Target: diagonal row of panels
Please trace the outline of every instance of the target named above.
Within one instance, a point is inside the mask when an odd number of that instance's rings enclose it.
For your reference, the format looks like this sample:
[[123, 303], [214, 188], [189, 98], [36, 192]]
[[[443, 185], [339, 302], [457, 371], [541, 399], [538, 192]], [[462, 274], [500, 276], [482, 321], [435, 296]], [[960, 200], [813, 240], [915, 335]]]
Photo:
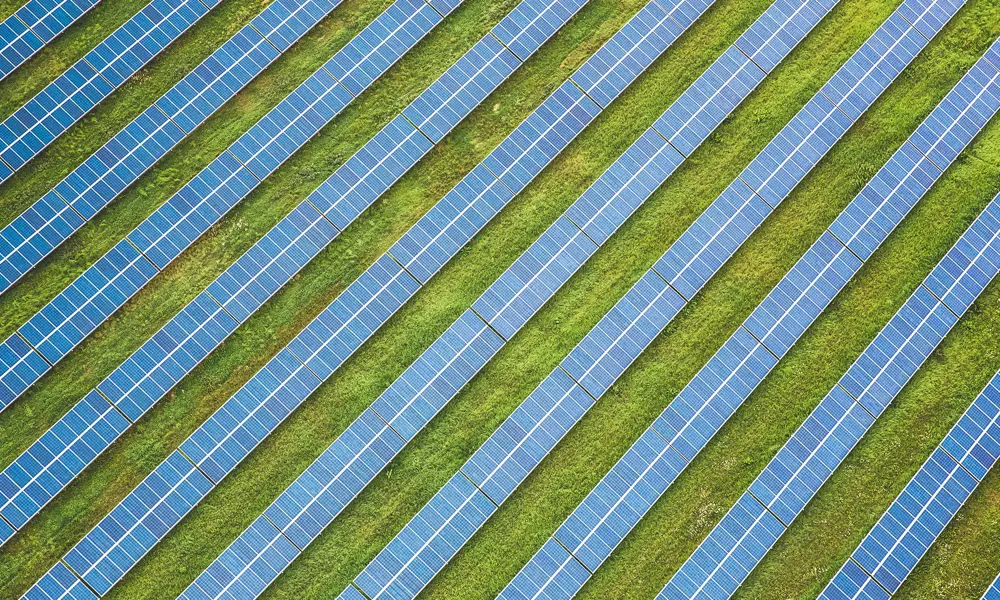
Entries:
[[[259, 307], [277, 287], [277, 281], [285, 282], [303, 265], [305, 255], [314, 254], [340, 232], [323, 215], [312, 209], [313, 204], [305, 202], [218, 279], [209, 290], [199, 295], [0, 474], [0, 517], [15, 528], [21, 528], [41, 508], [211, 352], [249, 316], [252, 301]], [[353, 97], [345, 86], [361, 90], [400, 58], [444, 18], [435, 8], [422, 0], [398, 0], [254, 126], [247, 135], [259, 144], [265, 141], [260, 133], [269, 133], [278, 143], [299, 139], [318, 130], [342, 110]], [[332, 66], [342, 75], [338, 80], [329, 73]], [[7, 541], [13, 532], [4, 532], [0, 541]], [[237, 290], [226, 286], [238, 282]]]
[[[411, 597], [420, 591], [509, 495], [575, 422], [593, 404], [594, 392], [585, 389], [561, 368], [546, 379], [448, 483], [358, 576], [342, 597]], [[787, 3], [777, 2], [653, 126], [660, 145], [678, 157], [693, 150], [767, 74], [757, 65], [773, 68], [803, 38], [836, 3]], [[491, 314], [491, 304], [507, 313], [503, 319], [489, 321], [503, 337], [505, 324], [513, 321], [521, 325], [537, 308], [530, 305], [531, 300], [544, 299], [546, 289], [559, 288], [561, 278], [569, 276], [587, 255], [579, 241], [564, 244], [558, 267], [541, 273], [540, 278], [524, 278], [524, 267], [531, 267], [532, 253], [525, 253], [526, 260], [511, 269], [475, 303], [465, 322]], [[566, 213], [574, 218], [551, 228], [537, 249], [558, 244], [569, 223], [583, 224], [578, 239], [587, 231], [599, 239], [602, 228], [609, 235], [628, 214], [621, 202], [603, 206], [597, 201], [608, 189], [609, 178], [598, 183]], [[375, 407], [379, 415], [386, 413], [394, 430], [408, 436], [411, 422], [423, 423], [440, 393], [437, 389], [411, 391], [402, 377], [395, 394], [379, 400]], [[645, 163], [638, 159], [638, 150], [651, 144], [649, 133], [609, 170], [612, 178]], [[674, 293], [675, 303], [669, 299], [641, 315], [647, 323], [667, 320], [684, 300]], [[440, 358], [429, 352], [412, 368], [413, 379], [433, 372]], [[442, 378], [446, 383], [464, 385], [478, 369], [458, 369]], [[642, 175], [641, 183], [624, 195], [630, 197], [663, 169], [663, 161]], [[278, 509], [297, 508], [290, 497], [286, 505], [267, 514], [273, 519], [288, 520]], [[523, 313], [505, 310], [508, 301], [522, 304]], [[459, 351], [457, 357], [471, 364], [471, 353]], [[483, 320], [480, 328], [492, 332]], [[308, 514], [301, 519], [308, 525]]]
[[98, 4], [99, 0], [31, 0], [0, 23], [0, 81], [7, 76], [91, 9]]
[[[184, 477], [193, 476], [213, 487], [203, 472], [220, 479], [244, 456], [319, 383], [315, 375], [287, 351], [282, 352], [232, 398], [196, 433], [201, 436], [224, 435], [213, 455], [199, 462], [197, 470], [185, 453], [176, 452], [66, 556], [66, 562], [102, 594], [146, 551], [134, 546], [138, 539], [151, 541], [150, 530], [162, 535], [191, 508], [174, 487], [190, 488], [175, 471], [186, 464]], [[537, 171], [553, 157], [547, 154], [568, 141], [567, 128], [581, 127], [578, 111], [555, 113], [567, 96], [557, 92], [549, 103], [534, 113], [493, 155], [495, 161], [513, 160], [505, 172], [526, 178], [529, 171]], [[492, 32], [505, 41], [505, 47], [529, 56], [584, 3], [525, 1]], [[351, 203], [364, 201], [372, 191], [368, 184], [379, 181], [388, 173], [376, 168], [360, 180], [352, 169], [364, 165], [367, 154], [362, 154], [361, 160], [344, 166], [309, 199], [326, 202], [342, 210], [354, 210]], [[338, 300], [344, 305], [366, 310], [359, 317], [369, 320], [374, 310], [381, 314], [382, 305], [356, 301], [349, 289]], [[443, 223], [438, 212], [422, 220], [413, 230], [445, 225], [453, 235], [462, 233], [466, 222]], [[480, 183], [481, 170], [466, 178], [467, 183], [448, 197], [449, 202], [476, 200], [483, 197], [461, 196]], [[381, 260], [356, 286], [383, 289], [380, 280], [385, 281]], [[38, 586], [59, 586], [60, 573], [66, 566], [60, 563]], [[313, 322], [317, 327], [339, 317], [342, 310], [334, 306]], [[346, 333], [350, 342], [368, 326], [358, 319]], [[341, 348], [334, 346], [319, 349], [327, 360]], [[446, 117], [436, 119], [429, 113], [424, 118], [440, 127], [447, 123]], [[413, 105], [417, 111], [432, 105], [426, 98]], [[552, 127], [544, 124], [553, 115], [560, 117]], [[453, 109], [469, 98], [460, 93]], [[492, 187], [508, 188], [497, 178]], [[439, 94], [443, 88], [431, 86], [432, 93]], [[122, 538], [109, 537], [108, 532], [118, 532]], [[614, 82], [600, 83], [606, 89], [613, 87]], [[219, 425], [236, 427], [227, 433]], [[453, 77], [444, 77], [445, 84], [454, 83]], [[121, 523], [129, 523], [128, 530], [123, 530]], [[577, 90], [576, 98], [586, 98]], [[332, 197], [337, 192], [342, 203]], [[160, 490], [150, 497], [150, 489]], [[430, 141], [418, 132], [419, 139]], [[166, 503], [170, 512], [164, 513]]]
[[[82, 341], [253, 190], [372, 83], [375, 74], [398, 58], [394, 48], [387, 47], [384, 38], [394, 31], [402, 40], [410, 39], [429, 23], [441, 20], [441, 12], [423, 0], [413, 0], [392, 12], [394, 19], [371, 30], [356, 42], [358, 55], [339, 53], [295, 90], [193, 178], [0, 345], [0, 411], [6, 407]], [[259, 38], [232, 67], [249, 82], [243, 63], [256, 64], [251, 71], [258, 73], [332, 10], [340, 1], [314, 0], [280, 0], [296, 6], [295, 10], [264, 11], [232, 39], [238, 47], [250, 37]], [[226, 99], [211, 88], [201, 89], [196, 80], [183, 81], [160, 100], [171, 107], [171, 117], [161, 120], [165, 128], [155, 131], [150, 143], [160, 145], [159, 139], [168, 134], [179, 142], [181, 133], [178, 122], [191, 130]], [[279, 47], [260, 35], [259, 29], [265, 25], [282, 40]], [[114, 180], [114, 174], [88, 162], [81, 167], [91, 174], [102, 173]], [[453, 0], [434, 0], [446, 14]], [[108, 147], [125, 151], [121, 140], [112, 140]], [[226, 77], [218, 78], [220, 91], [230, 86]], [[83, 197], [92, 190], [81, 180]], [[159, 103], [146, 112], [159, 115]], [[213, 61], [208, 63], [212, 71], [219, 65]], [[266, 47], [270, 57], [260, 56]], [[72, 174], [64, 183], [75, 181]], [[70, 207], [67, 214], [78, 214]]]

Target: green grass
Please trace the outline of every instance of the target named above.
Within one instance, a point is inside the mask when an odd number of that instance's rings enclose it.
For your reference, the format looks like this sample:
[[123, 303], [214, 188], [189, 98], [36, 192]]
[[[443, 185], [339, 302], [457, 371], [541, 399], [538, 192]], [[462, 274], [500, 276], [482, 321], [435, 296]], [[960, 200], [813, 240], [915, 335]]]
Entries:
[[[264, 595], [268, 598], [334, 598], [897, 5], [897, 0], [845, 0]], [[1000, 32], [1000, 6], [990, 0], [973, 1], [563, 441], [422, 595], [427, 598], [493, 598]], [[160, 598], [180, 592], [769, 5], [767, 0], [722, 0], [112, 591], [113, 598]], [[155, 466], [404, 231], [645, 2], [595, 0], [340, 238], [81, 476], [0, 553], [0, 598], [17, 596], [136, 485]], [[581, 598], [652, 598], [1000, 186], [1000, 125], [990, 125], [582, 591]], [[470, 0], [187, 253], [0, 417], [0, 465], [6, 465], [386, 122], [516, 2]], [[999, 365], [1000, 286], [992, 286], [893, 405], [741, 591], [740, 598], [813, 598]], [[389, 3], [350, 0], [0, 302], [0, 327], [9, 333], [213, 157]], [[1000, 480], [993, 475], [963, 511], [900, 594], [900, 598], [976, 598], [1000, 567]], [[50, 187], [74, 162], [57, 142], [38, 161], [40, 174], [14, 180], [0, 189], [6, 211], [9, 197]], [[170, 49], [149, 70], [159, 70], [186, 58]], [[94, 127], [89, 136], [116, 128], [90, 117], [73, 130]], [[251, 4], [227, 0], [222, 7], [249, 16]], [[144, 106], [114, 95], [121, 115]]]

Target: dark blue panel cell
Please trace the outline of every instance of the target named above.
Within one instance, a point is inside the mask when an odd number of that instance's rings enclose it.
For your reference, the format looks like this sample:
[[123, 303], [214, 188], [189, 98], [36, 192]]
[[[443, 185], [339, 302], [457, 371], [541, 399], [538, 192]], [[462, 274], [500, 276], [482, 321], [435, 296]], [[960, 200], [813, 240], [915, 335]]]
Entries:
[[1000, 203], [995, 199], [986, 208], [931, 273], [924, 284], [954, 312], [960, 315], [967, 311], [973, 302], [1000, 270]]
[[18, 334], [13, 334], [0, 345], [0, 394], [0, 410], [7, 407], [45, 373], [50, 367], [43, 357], [36, 351]]
[[765, 12], [733, 45], [738, 48], [766, 72], [771, 72], [827, 13], [837, 4], [837, 0], [776, 0]]
[[600, 397], [654, 339], [685, 304], [685, 300], [664, 282], [662, 278], [650, 271], [646, 273], [600, 321], [561, 363], [562, 367], [577, 381], [595, 397]]
[[98, 600], [97, 596], [61, 562], [58, 562], [34, 585], [24, 595], [25, 600], [49, 600], [53, 599], [66, 600]]
[[381, 594], [394, 598], [412, 598], [438, 573], [460, 548], [496, 509], [495, 505], [484, 495], [461, 473], [457, 473], [444, 486], [354, 580], [354, 584], [370, 598]]
[[582, 588], [590, 575], [584, 567], [557, 542], [550, 537], [532, 559], [503, 590], [498, 598], [502, 600], [530, 600], [536, 598], [571, 598]]
[[995, 376], [980, 394], [942, 442], [941, 446], [965, 468], [981, 481], [1000, 456], [1000, 404], [1000, 376]]
[[504, 341], [471, 310], [467, 310], [412, 364], [379, 397], [372, 405], [373, 410], [407, 441], [411, 440], [472, 378], [501, 348]]
[[586, 4], [587, 0], [524, 0], [491, 31], [499, 39], [516, 55], [523, 61], [531, 55], [581, 8]]
[[916, 28], [920, 33], [929, 39], [933, 38], [965, 3], [960, 0], [906, 0], [896, 11]]
[[480, 297], [473, 305], [473, 309], [508, 341], [555, 293], [597, 249], [597, 245], [564, 215], [547, 229]]
[[583, 416], [595, 400], [558, 367], [524, 400], [462, 467], [461, 471], [485, 494], [496, 504], [504, 502], [509, 496], [555, 445]]
[[841, 569], [819, 597], [822, 600], [889, 600], [890, 595], [873, 580], [854, 561], [848, 561]]

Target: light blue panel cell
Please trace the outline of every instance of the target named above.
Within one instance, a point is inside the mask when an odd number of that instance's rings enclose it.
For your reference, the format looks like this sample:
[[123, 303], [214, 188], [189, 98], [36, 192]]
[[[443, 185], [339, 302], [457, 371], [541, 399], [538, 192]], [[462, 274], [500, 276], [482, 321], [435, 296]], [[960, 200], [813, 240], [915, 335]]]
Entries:
[[[602, 107], [606, 107], [641, 73], [676, 40], [683, 31], [682, 26], [656, 2], [649, 2], [577, 70], [571, 78], [593, 99]], [[673, 5], [671, 12], [679, 12], [679, 1], [666, 2]]]
[[492, 33], [523, 61], [531, 55], [574, 14], [587, 3], [587, 0], [524, 0], [493, 29]]
[[944, 26], [949, 20], [965, 3], [959, 0], [906, 0], [896, 11], [908, 20], [918, 31], [929, 39], [934, 37]]
[[995, 376], [959, 420], [943, 441], [941, 447], [957, 460], [971, 473], [981, 481], [987, 473], [995, 464], [1000, 454], [1000, 394], [1000, 376]]
[[504, 340], [493, 331], [472, 310], [467, 310], [384, 391], [372, 405], [373, 410], [407, 441], [411, 440], [472, 378], [503, 346]]
[[58, 562], [35, 584], [24, 595], [25, 600], [97, 600], [98, 596], [88, 589], [84, 583], [65, 566], [62, 562]]
[[513, 197], [509, 189], [480, 164], [436, 204], [390, 248], [389, 253], [397, 260], [418, 280], [425, 283], [487, 224]]
[[432, 140], [437, 143], [504, 81], [522, 62], [492, 36], [486, 36], [478, 42], [409, 105], [403, 113], [413, 124]]
[[662, 413], [651, 426], [682, 455], [689, 460], [693, 459], [729, 418], [777, 363], [777, 359], [742, 327], [734, 333]]
[[50, 191], [0, 231], [0, 290], [5, 290], [47, 255], [58, 245], [86, 222], [61, 198]]
[[854, 562], [849, 560], [841, 569], [819, 597], [822, 600], [889, 600], [890, 595], [873, 580]]
[[758, 196], [740, 179], [736, 179], [684, 232], [678, 240], [674, 242], [652, 268], [686, 299], [692, 299], [708, 281], [750, 236], [771, 212], [772, 208]]
[[148, 476], [107, 516], [68, 552], [64, 560], [91, 588], [103, 595], [131, 569], [152, 546], [156, 543], [213, 488], [211, 482], [176, 450]]
[[874, 422], [873, 418], [838, 385], [831, 390], [750, 486], [750, 492], [784, 523], [791, 524]]
[[475, 302], [472, 309], [490, 324], [505, 340], [509, 340], [555, 293], [597, 249], [596, 244], [565, 216], [560, 216]]
[[288, 350], [306, 364], [312, 373], [322, 379], [326, 379], [417, 291], [419, 284], [390, 257], [383, 255], [345, 290], [298, 335], [287, 346]]
[[241, 536], [228, 547], [178, 598], [186, 600], [207, 600], [213, 598], [255, 598], [261, 594], [268, 584], [299, 555], [299, 550], [273, 525], [262, 515], [256, 519]]
[[569, 550], [589, 571], [594, 572], [637, 524], [642, 517], [673, 482], [687, 463], [683, 457], [669, 446], [653, 429], [647, 429], [626, 453], [602, 479], [552, 536]]
[[496, 504], [502, 504], [538, 464], [582, 417], [595, 401], [560, 368], [556, 368], [514, 411], [467, 461], [460, 470]]
[[926, 45], [929, 41], [911, 26], [900, 12], [896, 10], [822, 88], [820, 92], [855, 121], [864, 113]]
[[325, 64], [324, 68], [346, 87], [355, 96], [359, 95], [421, 38], [443, 19], [428, 3], [417, 0], [397, 0], [347, 45]]
[[781, 203], [854, 123], [822, 94], [817, 94], [799, 112], [790, 124], [782, 130], [739, 176], [774, 208]]
[[560, 366], [595, 397], [600, 397], [652, 341], [685, 304], [685, 300], [664, 282], [662, 278], [650, 271], [645, 274], [599, 322], [562, 362]]
[[[353, 585], [349, 585], [341, 594], [337, 596], [337, 600], [369, 600]], [[438, 4], [440, 0], [434, 0], [433, 4]]]
[[15, 16], [31, 29], [33, 33], [45, 43], [48, 43], [99, 2], [96, 0], [66, 0], [62, 1], [38, 0], [31, 0], [15, 12]]
[[57, 362], [158, 273], [158, 269], [127, 241], [122, 240], [30, 319], [18, 332], [36, 348], [51, 363]]
[[1000, 108], [1000, 72], [990, 58], [997, 53], [1000, 43], [999, 39], [983, 58], [979, 60], [921, 125], [910, 139], [914, 145], [941, 169], [945, 170]]
[[672, 104], [654, 124], [654, 128], [685, 156], [690, 156], [707, 137], [764, 78], [766, 74], [735, 47], [730, 47]]
[[5, 408], [26, 390], [46, 372], [51, 368], [43, 357], [37, 352], [19, 335], [15, 333], [5, 340], [0, 346], [0, 395], [0, 411]]
[[580, 590], [591, 574], [561, 545], [550, 537], [532, 559], [504, 589], [498, 597], [499, 600], [530, 600], [538, 598], [556, 599], [571, 598]]
[[943, 173], [917, 150], [914, 145], [908, 142], [903, 144], [835, 220], [828, 230], [863, 260], [867, 260], [937, 180]]
[[[30, 29], [31, 23], [27, 24], [16, 14], [6, 18], [0, 25], [0, 78], [5, 77], [38, 51], [45, 43], [42, 38]], [[36, 6], [41, 3], [35, 1]]]
[[406, 442], [369, 408], [364, 411], [265, 511], [266, 517], [300, 548], [306, 548], [323, 530], [399, 452]]
[[413, 598], [441, 570], [460, 548], [497, 508], [463, 474], [457, 473], [434, 496], [403, 529], [354, 580], [354, 584], [370, 599], [383, 593], [386, 598]]
[[934, 297], [925, 287], [921, 286], [913, 294], [840, 380], [840, 384], [870, 412], [874, 415], [879, 416], [957, 321], [957, 317]]
[[334, 3], [330, 0], [275, 0], [260, 14], [251, 21], [251, 25], [265, 36], [279, 51], [284, 52], [332, 9]]
[[785, 527], [753, 497], [746, 492], [730, 510], [657, 596], [657, 600], [708, 600], [729, 598], [749, 574], [752, 567], [756, 565], [784, 532]]
[[824, 232], [744, 322], [744, 326], [765, 346], [780, 358], [784, 356], [807, 329], [861, 267], [862, 262], [829, 232]]
[[495, 149], [481, 162], [515, 194], [520, 193], [534, 177], [566, 147], [597, 115], [602, 109], [570, 81], [566, 81], [554, 92]]
[[827, 13], [837, 4], [837, 0], [776, 0], [765, 12], [733, 45], [738, 48], [766, 72], [771, 72]]
[[186, 249], [258, 185], [259, 181], [228, 152], [224, 152], [134, 229], [127, 238], [161, 269], [165, 267]]
[[7, 522], [19, 528], [36, 515], [66, 484], [83, 470], [96, 456], [110, 445], [131, 423], [108, 402], [95, 391], [91, 391], [41, 437], [0, 473], [0, 513]]
[[345, 229], [367, 208], [425, 154], [431, 149], [432, 143], [401, 115], [387, 125], [321, 184], [307, 199], [322, 212], [341, 230]]
[[665, 141], [654, 129], [650, 128], [619, 157], [566, 211], [568, 218], [586, 232], [591, 239], [598, 244], [603, 244], [662, 183], [672, 174], [685, 158]]
[[1000, 202], [994, 199], [935, 268], [928, 277], [925, 284], [941, 301], [959, 315], [964, 314], [990, 281], [995, 277], [1000, 267], [1000, 206]]
[[850, 557], [887, 590], [895, 592], [979, 483], [951, 457], [939, 447], [911, 480]]
[[97, 386], [101, 393], [110, 400], [132, 421], [136, 421], [214, 350], [229, 335], [235, 330], [238, 324], [221, 306], [203, 291], [188, 304]]
[[996, 600], [1000, 599], [1000, 577], [998, 577], [991, 585], [987, 590], [983, 596], [982, 600]]

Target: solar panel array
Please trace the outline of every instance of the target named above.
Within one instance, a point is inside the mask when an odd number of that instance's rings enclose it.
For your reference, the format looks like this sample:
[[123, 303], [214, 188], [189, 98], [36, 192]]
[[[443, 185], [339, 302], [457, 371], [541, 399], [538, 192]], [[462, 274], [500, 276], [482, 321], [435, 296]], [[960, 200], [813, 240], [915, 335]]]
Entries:
[[[323, 1], [283, 0], [271, 4], [48, 192], [0, 231], [0, 294], [10, 287], [92, 218], [258, 75], [297, 40], [340, 4], [340, 0]], [[372, 43], [377, 43], [376, 33], [368, 33]]]
[[984, 594], [981, 600], [1000, 600], [1000, 575], [996, 580], [995, 580]]
[[19, 109], [0, 123], [0, 181], [4, 181], [36, 155], [195, 23], [217, 4], [219, 0], [153, 0]]
[[[991, 381], [907, 485], [820, 596], [823, 600], [873, 599], [888, 600], [898, 589], [922, 557], [1000, 457], [1000, 372]], [[1000, 253], [991, 260], [1000, 265]]]
[[[305, 201], [211, 285], [183, 309], [0, 474], [0, 517], [18, 530], [107, 447], [225, 339], [282, 284], [288, 281], [298, 270], [339, 232]], [[422, 0], [397, 0], [331, 60], [343, 75], [358, 71], [363, 81], [373, 81], [442, 20], [436, 11]], [[283, 118], [290, 122], [296, 118], [313, 119], [318, 126], [343, 107], [350, 98], [324, 66], [258, 124], [262, 127]], [[350, 75], [341, 80], [357, 85], [358, 93], [364, 88]], [[324, 90], [336, 101], [323, 103]], [[331, 84], [324, 89], [317, 86], [323, 80]], [[302, 107], [296, 115], [288, 109], [295, 106]], [[0, 532], [0, 543], [11, 536]]]
[[0, 80], [7, 76], [97, 4], [100, 0], [30, 0], [0, 24]]
[[[397, 434], [408, 441], [530, 317], [684, 158], [660, 133], [681, 110], [687, 116], [671, 132], [670, 141], [686, 138], [692, 151], [736, 105], [766, 76], [751, 61], [758, 56], [771, 55], [775, 44], [786, 45], [778, 59], [788, 52], [836, 3], [813, 3], [783, 13], [792, 4], [776, 3], [747, 33], [743, 41], [765, 29], [758, 46], [746, 49], [749, 56], [728, 52], [676, 102], [653, 127], [582, 196], [474, 305], [466, 314], [377, 401], [372, 409]], [[457, 474], [364, 571], [345, 594], [363, 593], [368, 597], [412, 597], [437, 573], [593, 402], [596, 390], [579, 386], [560, 368], [529, 397]], [[336, 490], [341, 483], [309, 476], [309, 470], [298, 485], [269, 509], [267, 516], [276, 523], [292, 521], [285, 531], [294, 542], [297, 528], [310, 528], [325, 500], [303, 502], [318, 494], [316, 480]], [[651, 322], [668, 320], [683, 301], [678, 295], [676, 302], [667, 302], [643, 316]], [[748, 65], [757, 73], [744, 76]]]
[[[211, 488], [318, 386], [324, 366], [346, 357], [421, 285], [387, 254], [351, 286], [303, 332], [222, 407], [173, 454], [186, 460], [190, 468], [178, 477], [204, 477]], [[495, 177], [483, 167], [477, 168], [446, 197], [447, 202], [462, 202], [482, 211], [500, 193], [511, 194], [500, 178], [509, 176], [522, 178], [525, 184], [547, 164], [601, 109], [575, 86], [563, 85], [490, 155], [499, 175]], [[171, 471], [177, 467], [168, 460], [158, 468], [106, 518], [66, 555], [65, 562], [97, 591], [108, 588], [190, 509], [164, 514], [162, 508], [167, 499], [162, 492], [150, 492], [163, 477], [160, 469]], [[504, 41], [507, 46], [531, 53], [562, 23], [583, 3], [528, 1], [501, 25], [519, 33]], [[447, 224], [434, 209], [410, 231], [424, 233], [437, 223], [452, 240], [466, 231], [468, 209]], [[32, 589], [57, 585], [52, 571]], [[411, 267], [431, 268], [429, 259], [414, 259]], [[337, 189], [336, 175], [319, 189]], [[437, 236], [427, 247], [444, 248]], [[301, 362], [289, 348], [308, 359]], [[555, 27], [547, 36], [545, 28]], [[484, 174], [493, 181], [486, 184]]]
[[[684, 598], [725, 598], [731, 596], [844, 458], [997, 272], [998, 221], [1000, 202], [994, 202], [953, 248], [758, 477], [734, 508], [728, 513], [668, 583], [659, 597], [665, 600]], [[999, 40], [963, 79], [828, 230], [817, 244], [746, 322], [743, 329], [751, 332], [779, 357], [783, 355], [782, 339], [790, 330], [795, 340], [816, 315], [835, 284], [832, 277], [807, 276], [818, 267], [832, 274], [835, 256], [841, 265], [857, 265], [835, 277], [839, 280], [854, 273], [877, 246], [1000, 107], [1000, 72], [991, 62], [1000, 56]], [[684, 455], [704, 444], [699, 421], [712, 421], [733, 411], [714, 407], [710, 401], [699, 416], [678, 428], [674, 422], [689, 408], [683, 405], [659, 418], [654, 427]], [[732, 404], [733, 392], [716, 385], [723, 392], [715, 402], [721, 406]], [[815, 250], [822, 244], [839, 249], [824, 260]], [[783, 305], [781, 296], [795, 293], [795, 303]], [[795, 280], [808, 282], [811, 287], [799, 292]]]
[[[887, 20], [725, 192], [692, 225], [603, 322], [607, 330], [590, 345], [586, 339], [576, 351], [583, 360], [568, 362], [567, 369], [597, 394], [603, 393], [660, 330], [647, 321], [647, 311], [665, 311], [677, 298], [692, 298], [772, 210], [826, 153], [847, 128], [837, 111], [857, 119], [924, 46], [899, 13]], [[572, 597], [669, 485], [730, 411], [706, 404], [722, 383], [722, 395], [735, 407], [776, 361], [742, 328], [674, 403], [669, 429], [649, 428], [502, 593], [501, 598]], [[682, 453], [661, 437], [699, 414], [702, 406], [713, 418], [693, 429], [705, 432], [702, 437], [686, 442]], [[825, 239], [813, 252], [829, 255], [837, 246]], [[816, 273], [804, 269], [799, 274], [808, 282]], [[582, 366], [589, 360], [595, 367], [588, 373]], [[755, 190], [749, 187], [748, 181], [759, 182]], [[788, 330], [781, 345], [788, 346]], [[901, 10], [911, 8], [914, 3], [905, 3]], [[837, 98], [838, 105], [830, 105], [830, 98]], [[825, 113], [816, 109], [827, 104]]]
[[[104, 321], [255, 188], [371, 83], [376, 75], [396, 61], [402, 49], [440, 20], [454, 2], [412, 0], [395, 4], [383, 20], [358, 38], [350, 52], [339, 52], [251, 128], [70, 285], [0, 346], [0, 407], [1, 411]], [[305, 0], [303, 11], [314, 25], [320, 15], [311, 0]], [[306, 25], [301, 24], [294, 29], [301, 36]], [[283, 25], [274, 29], [281, 31], [289, 25]], [[286, 23], [302, 23], [300, 18]]]

